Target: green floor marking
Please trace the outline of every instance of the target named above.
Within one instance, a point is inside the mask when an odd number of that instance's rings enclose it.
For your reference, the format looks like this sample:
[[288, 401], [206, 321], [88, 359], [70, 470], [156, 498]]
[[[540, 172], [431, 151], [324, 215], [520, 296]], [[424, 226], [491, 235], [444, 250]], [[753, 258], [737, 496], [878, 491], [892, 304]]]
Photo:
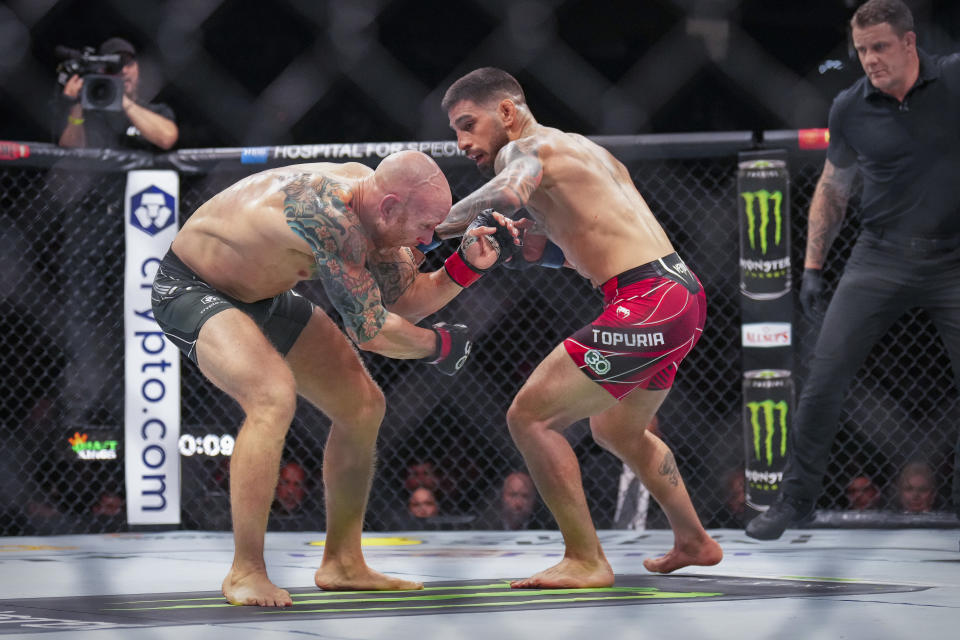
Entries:
[[[399, 590], [395, 591], [377, 590], [357, 590], [327, 591], [319, 590], [301, 593], [291, 593], [291, 598], [306, 597], [315, 597], [318, 592], [325, 593], [332, 595], [339, 594], [346, 596], [357, 594], [411, 593], [421, 593], [426, 591], [484, 589], [504, 588], [509, 586], [509, 580], [481, 585], [471, 585], [424, 587], [423, 589]], [[119, 602], [115, 604], [140, 604], [166, 602], [182, 602], [216, 600], [223, 600], [224, 596], [194, 598], [177, 598]], [[628, 586], [624, 589], [633, 589]]]
[[[445, 590], [470, 590], [503, 588], [507, 583], [494, 583], [496, 584], [449, 587], [436, 587], [420, 590], [401, 592], [380, 591], [368, 592], [341, 592], [331, 593], [332, 597], [314, 598], [295, 602], [296, 605], [312, 604], [400, 602], [429, 600], [440, 601], [469, 598], [519, 597], [532, 596], [548, 596], [549, 601], [567, 601], [554, 598], [551, 596], [574, 594], [631, 593], [635, 597], [686, 597], [673, 595], [665, 596], [654, 587], [616, 587], [585, 589], [510, 589], [477, 593], [441, 594], [425, 594], [424, 591]], [[115, 607], [106, 610], [120, 610], [131, 611], [197, 609], [243, 606], [222, 602], [214, 604], [188, 604], [148, 607]], [[354, 598], [355, 594], [371, 594], [383, 594], [381, 598]], [[418, 595], [389, 596], [392, 593], [424, 594]], [[195, 600], [207, 600], [219, 598], [199, 598]], [[610, 598], [613, 596], [600, 596], [600, 598]], [[142, 601], [146, 603], [163, 601]]]
[[[296, 613], [335, 613], [385, 611], [398, 611], [432, 609], [444, 608], [442, 609], [493, 607], [522, 606], [549, 603], [569, 603], [620, 600], [628, 600], [670, 598], [686, 598], [713, 597], [723, 595], [722, 593], [692, 592], [662, 592], [657, 593], [617, 596], [607, 596], [564, 598], [553, 598], [536, 600], [510, 601], [496, 601], [484, 603], [468, 603], [454, 604], [448, 603], [428, 605], [418, 605], [391, 607], [369, 607], [345, 609], [341, 608], [297, 610]], [[282, 610], [273, 611], [256, 612], [260, 615], [268, 615], [283, 614]]]

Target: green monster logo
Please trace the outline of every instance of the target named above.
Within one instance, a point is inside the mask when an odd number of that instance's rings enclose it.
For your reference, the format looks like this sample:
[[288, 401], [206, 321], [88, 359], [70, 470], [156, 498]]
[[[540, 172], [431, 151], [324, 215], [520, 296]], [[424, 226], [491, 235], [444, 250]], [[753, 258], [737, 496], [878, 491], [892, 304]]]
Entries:
[[[758, 402], [747, 402], [746, 406], [750, 413], [750, 423], [752, 427], [754, 451], [757, 460], [761, 462], [765, 458], [767, 466], [772, 466], [774, 457], [773, 440], [779, 423], [781, 435], [779, 453], [781, 457], [786, 456], [788, 426], [787, 425], [788, 403], [784, 400], [778, 401], [767, 400]], [[761, 416], [763, 423], [761, 427]], [[776, 419], [779, 413], [779, 420]]]
[[[751, 249], [756, 250], [757, 239], [755, 236], [759, 235], [761, 253], [766, 256], [768, 248], [768, 230], [771, 219], [771, 204], [772, 202], [774, 229], [774, 243], [777, 247], [781, 244], [783, 227], [782, 211], [783, 193], [779, 191], [769, 191], [765, 189], [757, 191], [740, 193], [745, 202], [745, 212], [748, 224], [748, 238]], [[756, 221], [759, 213], [759, 229]]]

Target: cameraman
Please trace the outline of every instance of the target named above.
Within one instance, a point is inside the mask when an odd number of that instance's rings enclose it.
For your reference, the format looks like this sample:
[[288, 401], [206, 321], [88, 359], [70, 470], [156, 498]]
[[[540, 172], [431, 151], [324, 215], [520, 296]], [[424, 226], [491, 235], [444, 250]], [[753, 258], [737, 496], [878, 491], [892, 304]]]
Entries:
[[139, 69], [133, 45], [125, 39], [113, 37], [100, 44], [98, 55], [120, 55], [122, 68], [120, 72], [123, 82], [122, 111], [100, 109], [83, 109], [80, 99], [84, 81], [81, 76], [74, 74], [65, 83], [55, 121], [55, 134], [59, 132], [58, 145], [68, 147], [126, 148], [149, 150], [158, 147], [165, 150], [171, 148], [176, 144], [179, 133], [172, 109], [165, 104], [141, 102], [137, 96], [139, 81]]

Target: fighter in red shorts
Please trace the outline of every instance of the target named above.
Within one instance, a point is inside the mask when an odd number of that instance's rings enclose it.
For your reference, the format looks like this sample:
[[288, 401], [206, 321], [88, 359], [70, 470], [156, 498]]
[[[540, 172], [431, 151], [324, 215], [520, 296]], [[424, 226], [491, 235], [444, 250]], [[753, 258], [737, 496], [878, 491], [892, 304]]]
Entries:
[[435, 229], [439, 239], [461, 235], [475, 216], [488, 207], [510, 217], [525, 209], [532, 219], [514, 223], [525, 230], [524, 253], [504, 265], [568, 264], [605, 293], [605, 307], [598, 319], [559, 345], [535, 368], [507, 410], [507, 424], [540, 493], [563, 533], [565, 554], [561, 562], [529, 578], [512, 582], [514, 587], [578, 588], [611, 586], [615, 575], [599, 542], [584, 495], [578, 461], [563, 432], [573, 422], [589, 417], [593, 438], [628, 464], [663, 508], [674, 530], [674, 546], [665, 556], [644, 560], [647, 570], [666, 573], [688, 565], [714, 565], [722, 559], [722, 548], [703, 530], [668, 446], [645, 429], [667, 395], [680, 361], [692, 350], [703, 328], [706, 309], [704, 293], [695, 276], [686, 269], [621, 162], [588, 138], [539, 125], [526, 104], [522, 88], [512, 76], [498, 69], [484, 67], [462, 77], [447, 90], [442, 103], [461, 149], [492, 179], [454, 205], [445, 221]]
[[706, 299], [699, 281], [674, 252], [667, 257], [627, 271], [603, 283], [600, 288], [604, 295], [604, 312], [594, 321], [564, 341], [565, 348], [581, 370], [619, 400], [636, 388], [663, 390], [671, 388], [679, 364], [697, 342], [702, 332], [706, 315]]

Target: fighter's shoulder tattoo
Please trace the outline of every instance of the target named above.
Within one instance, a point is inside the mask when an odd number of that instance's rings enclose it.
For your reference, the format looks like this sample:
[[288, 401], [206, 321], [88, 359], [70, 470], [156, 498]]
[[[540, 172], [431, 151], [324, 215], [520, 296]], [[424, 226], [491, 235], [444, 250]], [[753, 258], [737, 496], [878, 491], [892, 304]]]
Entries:
[[345, 186], [330, 179], [309, 174], [301, 174], [295, 177], [282, 188], [284, 195], [283, 211], [289, 227], [309, 244], [318, 261], [324, 258], [324, 254], [341, 253], [346, 249], [350, 252], [344, 258], [358, 257], [356, 251], [365, 247], [363, 235], [359, 228], [359, 222], [349, 209], [349, 192]]
[[499, 150], [494, 163], [496, 175], [490, 180], [472, 193], [464, 197], [452, 207], [445, 221], [437, 229], [438, 235], [453, 229], [462, 234], [470, 222], [485, 209], [491, 208], [504, 215], [509, 217], [526, 205], [530, 198], [539, 186], [544, 172], [539, 154], [540, 141], [531, 136], [509, 142]]
[[369, 269], [379, 286], [384, 303], [388, 305], [395, 303], [412, 284], [417, 276], [418, 270], [417, 260], [412, 250], [406, 247], [396, 249], [386, 250], [373, 254], [368, 261]]
[[367, 237], [351, 207], [349, 190], [345, 185], [327, 177], [300, 173], [282, 188], [285, 195], [283, 208], [288, 226], [309, 244], [315, 259], [313, 277], [321, 280], [328, 295], [343, 319], [346, 331], [358, 342], [369, 340], [377, 334], [386, 317], [379, 288], [366, 266], [368, 248]]
[[512, 192], [512, 202], [515, 206], [514, 210], [526, 205], [532, 195], [539, 186], [543, 176], [543, 167], [541, 155], [541, 141], [534, 136], [529, 136], [508, 143], [497, 156], [496, 161], [497, 179], [502, 185], [503, 190]]
[[507, 143], [500, 151], [495, 160], [495, 168], [498, 172], [515, 162], [523, 162], [532, 160], [540, 163], [541, 141], [535, 136], [528, 136]]

